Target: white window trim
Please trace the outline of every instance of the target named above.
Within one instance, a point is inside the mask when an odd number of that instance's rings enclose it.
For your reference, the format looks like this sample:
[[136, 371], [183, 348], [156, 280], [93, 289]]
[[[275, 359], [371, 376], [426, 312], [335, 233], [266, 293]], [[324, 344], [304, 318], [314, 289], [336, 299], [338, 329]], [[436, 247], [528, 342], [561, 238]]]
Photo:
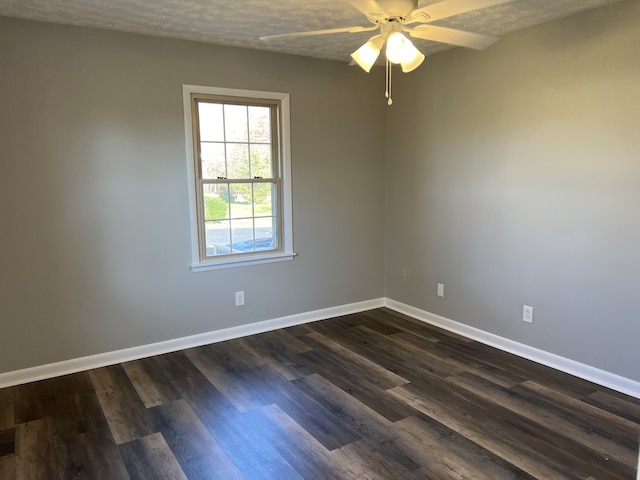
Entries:
[[[190, 219], [191, 241], [191, 271], [198, 272], [292, 260], [296, 255], [293, 250], [292, 211], [291, 166], [290, 127], [290, 98], [289, 93], [271, 92], [215, 87], [188, 85], [183, 85], [183, 102], [188, 180]], [[236, 257], [226, 256], [205, 261], [200, 260], [198, 224], [196, 201], [196, 175], [194, 158], [193, 129], [191, 106], [191, 94], [208, 94], [225, 96], [276, 100], [280, 100], [281, 130], [281, 148], [282, 162], [281, 177], [283, 203], [282, 208], [282, 250], [278, 252]]]

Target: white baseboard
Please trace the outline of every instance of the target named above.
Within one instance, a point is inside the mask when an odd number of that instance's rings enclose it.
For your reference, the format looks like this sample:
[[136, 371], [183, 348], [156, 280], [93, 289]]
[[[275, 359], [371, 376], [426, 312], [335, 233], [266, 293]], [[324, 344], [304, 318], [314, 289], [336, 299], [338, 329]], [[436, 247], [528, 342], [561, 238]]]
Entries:
[[484, 331], [388, 298], [381, 298], [297, 314], [160, 342], [53, 363], [0, 374], [0, 388], [22, 384], [152, 356], [274, 330], [369, 310], [384, 306], [417, 319], [502, 350], [635, 397], [640, 399], [640, 383], [630, 379], [517, 342]]
[[371, 300], [297, 314], [209, 332], [151, 344], [62, 361], [0, 374], [0, 388], [27, 383], [138, 359], [218, 342], [330, 318], [370, 310], [384, 306], [384, 298]]
[[423, 322], [428, 323], [499, 349], [556, 369], [640, 399], [640, 382], [635, 381], [591, 366], [493, 334], [484, 331], [394, 300], [385, 298], [385, 306], [400, 313], [405, 314]]

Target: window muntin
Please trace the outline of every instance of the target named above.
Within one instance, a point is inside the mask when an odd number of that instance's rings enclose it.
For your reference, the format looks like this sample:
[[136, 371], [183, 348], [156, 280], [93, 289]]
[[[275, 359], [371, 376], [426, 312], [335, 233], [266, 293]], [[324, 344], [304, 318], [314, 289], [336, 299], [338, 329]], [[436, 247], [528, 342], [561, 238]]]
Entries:
[[190, 170], [191, 183], [192, 221], [192, 248], [195, 248], [192, 269], [215, 266], [229, 266], [235, 263], [259, 263], [292, 258], [290, 188], [288, 148], [288, 95], [266, 92], [238, 91], [239, 95], [228, 95], [229, 89], [222, 89], [185, 86], [185, 120], [187, 107], [190, 113], [191, 151], [192, 166]]

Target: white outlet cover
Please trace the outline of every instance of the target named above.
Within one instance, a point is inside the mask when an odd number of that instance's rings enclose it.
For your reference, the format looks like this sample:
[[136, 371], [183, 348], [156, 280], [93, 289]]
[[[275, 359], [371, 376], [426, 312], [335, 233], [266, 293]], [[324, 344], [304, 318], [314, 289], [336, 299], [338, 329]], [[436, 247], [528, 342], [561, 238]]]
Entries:
[[240, 306], [244, 305], [245, 301], [244, 296], [244, 291], [237, 291], [239, 292], [235, 292], [235, 304], [236, 306]]
[[440, 283], [438, 283], [437, 286], [437, 296], [442, 297], [444, 297], [444, 284]]
[[523, 314], [522, 318], [523, 322], [529, 323], [533, 323], [533, 307], [531, 306], [523, 305]]

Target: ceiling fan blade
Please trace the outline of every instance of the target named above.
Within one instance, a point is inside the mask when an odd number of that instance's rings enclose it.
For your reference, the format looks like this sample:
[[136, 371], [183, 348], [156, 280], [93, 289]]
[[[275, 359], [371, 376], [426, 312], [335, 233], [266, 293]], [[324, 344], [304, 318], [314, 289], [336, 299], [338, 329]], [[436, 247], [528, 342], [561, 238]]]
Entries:
[[413, 10], [410, 15], [407, 23], [411, 23], [419, 21], [426, 21], [430, 22], [455, 16], [460, 14], [493, 6], [514, 1], [512, 0], [447, 0]]
[[366, 16], [368, 17], [373, 14], [382, 16], [386, 17], [389, 14], [374, 0], [345, 0]]
[[481, 50], [486, 48], [498, 40], [498, 37], [484, 35], [432, 25], [424, 25], [413, 29], [407, 29], [408, 33], [413, 37], [432, 41]]
[[369, 27], [356, 26], [331, 29], [289, 33], [272, 35], [264, 36], [260, 37], [260, 40], [267, 40], [283, 38], [303, 37], [321, 35], [340, 33], [355, 33], [368, 31], [372, 31], [378, 29], [377, 25]]

